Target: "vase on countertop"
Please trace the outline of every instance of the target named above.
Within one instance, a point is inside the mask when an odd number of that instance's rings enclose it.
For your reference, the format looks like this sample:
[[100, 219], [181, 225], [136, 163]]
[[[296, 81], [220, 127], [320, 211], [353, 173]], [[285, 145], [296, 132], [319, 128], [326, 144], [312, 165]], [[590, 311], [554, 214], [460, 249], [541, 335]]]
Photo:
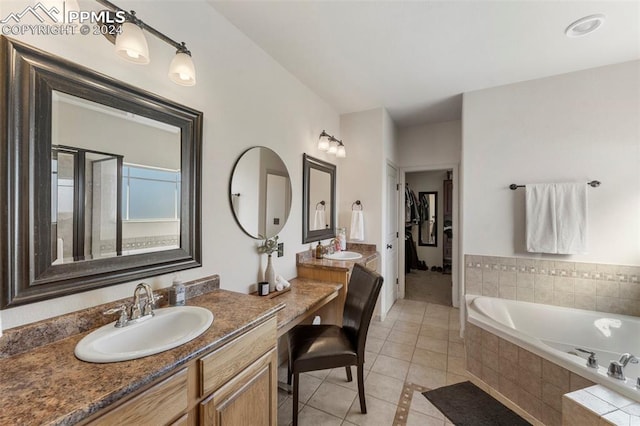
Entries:
[[272, 263], [272, 256], [273, 255], [269, 254], [267, 264], [264, 275], [264, 280], [268, 282], [269, 284], [269, 291], [274, 293], [276, 285], [276, 281], [275, 276], [276, 278], [275, 270]]

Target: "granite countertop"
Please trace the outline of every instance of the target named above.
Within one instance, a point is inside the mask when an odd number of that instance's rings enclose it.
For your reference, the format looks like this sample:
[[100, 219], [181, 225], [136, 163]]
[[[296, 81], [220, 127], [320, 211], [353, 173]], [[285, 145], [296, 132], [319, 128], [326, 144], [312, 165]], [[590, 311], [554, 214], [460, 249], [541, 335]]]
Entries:
[[[220, 346], [233, 339], [252, 327], [263, 322], [285, 307], [278, 299], [257, 299], [253, 296], [222, 290], [215, 290], [209, 293], [189, 299], [187, 304], [204, 307], [211, 310], [215, 317], [212, 326], [198, 338], [176, 348], [154, 355], [130, 361], [104, 364], [89, 363], [78, 360], [74, 355], [75, 346], [88, 332], [77, 334], [11, 357], [0, 359], [0, 425], [17, 424], [24, 425], [39, 424], [71, 424], [76, 423], [123, 397], [139, 389], [205, 353]], [[306, 294], [302, 288], [293, 294]]]
[[379, 256], [379, 254], [375, 249], [375, 245], [365, 244], [356, 244], [348, 243], [347, 250], [362, 254], [362, 258], [353, 260], [344, 260], [316, 259], [310, 251], [301, 252], [296, 254], [296, 264], [299, 266], [303, 266], [340, 271], [351, 271], [354, 264], [358, 263], [364, 266], [365, 264]]

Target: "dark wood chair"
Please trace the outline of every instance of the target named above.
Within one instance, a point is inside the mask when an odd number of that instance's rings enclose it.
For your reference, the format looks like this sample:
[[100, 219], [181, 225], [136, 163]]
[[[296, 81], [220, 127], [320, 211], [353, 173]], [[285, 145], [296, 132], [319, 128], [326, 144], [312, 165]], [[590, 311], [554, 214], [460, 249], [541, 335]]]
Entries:
[[335, 325], [299, 325], [290, 330], [288, 334], [288, 351], [289, 355], [288, 374], [288, 381], [290, 385], [293, 377], [293, 425], [297, 426], [298, 412], [299, 374], [303, 372], [345, 367], [348, 381], [352, 381], [351, 365], [357, 366], [358, 393], [360, 402], [361, 412], [366, 415], [366, 406], [364, 388], [364, 379], [365, 345], [368, 330], [378, 295], [382, 287], [383, 279], [380, 275], [358, 264], [355, 264], [349, 281], [348, 288], [343, 314], [343, 323], [342, 327]]

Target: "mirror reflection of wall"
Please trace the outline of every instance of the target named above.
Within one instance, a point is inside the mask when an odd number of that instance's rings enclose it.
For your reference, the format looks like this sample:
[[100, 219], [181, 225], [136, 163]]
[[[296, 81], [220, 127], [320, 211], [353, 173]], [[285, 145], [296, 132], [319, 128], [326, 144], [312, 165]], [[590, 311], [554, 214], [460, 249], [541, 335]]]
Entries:
[[56, 264], [177, 248], [180, 243], [180, 161], [181, 145], [179, 128], [60, 92], [52, 91], [52, 239], [52, 263]]
[[327, 229], [331, 227], [331, 199], [331, 178], [330, 174], [324, 171], [316, 169], [310, 169], [309, 198], [309, 205], [316, 207], [309, 209], [309, 227], [310, 231]]
[[277, 153], [266, 147], [253, 147], [244, 152], [237, 161], [232, 172], [230, 188], [230, 197], [231, 207], [237, 222], [248, 235], [254, 238], [270, 238], [278, 234], [285, 225], [290, 213], [291, 201], [292, 196], [290, 179], [287, 167]]
[[[405, 238], [412, 240], [408, 243], [413, 245], [413, 251], [418, 262], [424, 262], [428, 268], [434, 267], [443, 267], [443, 252], [442, 248], [443, 236], [443, 204], [442, 200], [443, 188], [443, 183], [447, 178], [447, 170], [433, 170], [435, 171], [406, 172], [405, 179], [407, 186], [413, 191], [418, 207], [415, 213], [408, 215], [405, 219]], [[417, 268], [421, 263], [417, 263], [411, 268]], [[411, 212], [407, 207], [407, 212]]]

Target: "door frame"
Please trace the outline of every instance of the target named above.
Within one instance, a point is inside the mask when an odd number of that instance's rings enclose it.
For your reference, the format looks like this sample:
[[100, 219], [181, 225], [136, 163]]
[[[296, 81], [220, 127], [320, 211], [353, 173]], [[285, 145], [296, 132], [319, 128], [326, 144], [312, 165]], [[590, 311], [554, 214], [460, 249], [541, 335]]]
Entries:
[[[448, 170], [452, 170], [452, 182], [453, 186], [452, 197], [452, 219], [454, 232], [453, 236], [452, 271], [452, 306], [459, 307], [462, 293], [460, 275], [459, 251], [461, 247], [461, 240], [462, 228], [461, 230], [459, 195], [460, 186], [459, 163], [444, 163], [431, 165], [404, 167], [400, 169], [400, 188], [404, 188], [406, 183], [406, 173]], [[398, 257], [398, 264], [402, 266], [403, 273], [398, 273], [399, 279], [398, 298], [404, 299], [405, 295], [405, 277], [404, 268], [406, 252], [404, 244], [399, 244]], [[398, 223], [399, 229], [404, 229], [405, 206], [404, 193], [399, 195], [399, 208]]]
[[[400, 209], [401, 203], [400, 188], [402, 188], [401, 182], [402, 174], [399, 166], [389, 159], [385, 161], [384, 176], [384, 205], [385, 219], [383, 225], [383, 229], [381, 245], [381, 250], [384, 254], [382, 267], [383, 275], [386, 279], [387, 272], [386, 268], [388, 259], [386, 246], [387, 228], [386, 212], [389, 201], [387, 198], [387, 190], [388, 184], [387, 180], [388, 174], [388, 167], [392, 167], [396, 172], [396, 189], [397, 195], [396, 216], [397, 220], [396, 227], [396, 235], [395, 239], [396, 245], [395, 257], [396, 269], [396, 282], [387, 283], [387, 285], [391, 285], [396, 287], [392, 290], [396, 297], [394, 300], [386, 301], [389, 306], [381, 306], [380, 316], [383, 321], [389, 310], [400, 297], [400, 280], [401, 276], [400, 272], [400, 251], [402, 244], [399, 244], [399, 232], [400, 214], [405, 211]], [[387, 290], [383, 288], [383, 291]]]

